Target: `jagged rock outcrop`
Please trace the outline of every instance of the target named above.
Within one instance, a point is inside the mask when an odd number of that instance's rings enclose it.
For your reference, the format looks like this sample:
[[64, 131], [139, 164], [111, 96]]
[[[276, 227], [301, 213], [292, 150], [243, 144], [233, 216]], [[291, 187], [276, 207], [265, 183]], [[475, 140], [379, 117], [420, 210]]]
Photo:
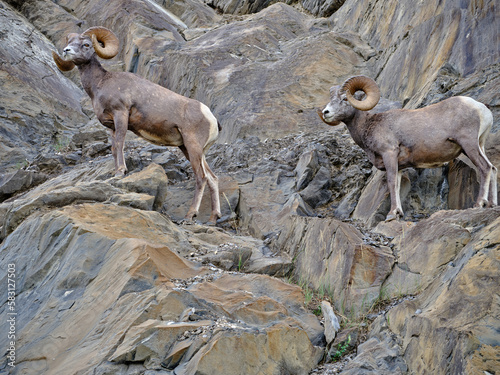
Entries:
[[[376, 172], [342, 126], [331, 128], [320, 122], [315, 109], [327, 103], [329, 87], [356, 73], [375, 77], [384, 97], [377, 110], [397, 106], [415, 108], [454, 95], [468, 95], [488, 104], [494, 115], [494, 130], [485, 150], [493, 164], [500, 167], [500, 106], [498, 99], [500, 49], [494, 32], [499, 29], [495, 2], [433, 1], [419, 8], [410, 1], [312, 1], [289, 2], [213, 0], [163, 1], [0, 0], [0, 201], [0, 280], [7, 286], [6, 264], [16, 265], [16, 368], [1, 361], [0, 370], [11, 374], [92, 373], [98, 374], [177, 373], [306, 374], [349, 336], [357, 350], [341, 373], [495, 373], [498, 360], [498, 295], [499, 208], [471, 209], [477, 190], [477, 176], [464, 157], [441, 169], [407, 170], [403, 182], [403, 205], [406, 221], [383, 223], [389, 205], [383, 172]], [[180, 151], [149, 144], [132, 136], [127, 137], [126, 159], [130, 174], [122, 179], [113, 178], [113, 164], [106, 130], [97, 122], [76, 71], [62, 74], [52, 62], [49, 51], [63, 48], [65, 35], [98, 24], [117, 32], [122, 46], [119, 56], [104, 64], [108, 70], [128, 70], [208, 104], [224, 128], [218, 141], [206, 157], [220, 179], [223, 216], [217, 227], [181, 222], [192, 197], [194, 184], [190, 167]], [[335, 337], [329, 329], [327, 348], [319, 319], [305, 310], [302, 290], [277, 278], [284, 276], [330, 300], [343, 325]], [[365, 315], [369, 326], [364, 343], [355, 328], [343, 331], [346, 320]], [[205, 196], [198, 219], [206, 222], [209, 206]], [[392, 298], [394, 302], [378, 313], [373, 308]], [[8, 304], [0, 305], [0, 314], [4, 317]]]
[[[459, 236], [468, 239], [459, 244], [443, 246], [444, 242], [438, 242], [437, 247], [443, 250], [451, 247], [454, 253], [439, 251], [435, 253], [443, 259], [433, 259], [434, 272], [441, 271], [430, 281], [430, 270], [415, 272], [414, 281], [421, 284], [422, 292], [414, 299], [406, 302], [388, 312], [386, 317], [389, 329], [400, 338], [404, 358], [410, 369], [416, 372], [427, 371], [438, 374], [453, 373], [495, 373], [498, 368], [498, 349], [499, 339], [496, 330], [500, 322], [498, 316], [498, 302], [492, 290], [498, 291], [500, 281], [498, 272], [500, 245], [500, 211], [497, 207], [484, 213], [463, 211], [452, 214], [441, 212], [434, 214], [424, 225], [445, 221], [448, 227], [462, 228], [468, 234]], [[434, 250], [432, 245], [420, 247], [418, 253], [425, 251], [432, 254]], [[415, 260], [402, 253], [399, 259], [410, 263]], [[409, 233], [416, 232], [423, 229], [418, 223]], [[405, 277], [407, 286], [412, 280]], [[418, 356], [415, 351], [416, 347], [420, 348]]]
[[[268, 6], [279, 1], [289, 4], [293, 3], [293, 1], [287, 0], [259, 0], [255, 1], [243, 0], [211, 0], [208, 4], [213, 7], [224, 13], [237, 14], [246, 14], [259, 12]], [[341, 7], [345, 0], [301, 0], [300, 3], [304, 9], [305, 9], [316, 16], [325, 17], [329, 16]]]

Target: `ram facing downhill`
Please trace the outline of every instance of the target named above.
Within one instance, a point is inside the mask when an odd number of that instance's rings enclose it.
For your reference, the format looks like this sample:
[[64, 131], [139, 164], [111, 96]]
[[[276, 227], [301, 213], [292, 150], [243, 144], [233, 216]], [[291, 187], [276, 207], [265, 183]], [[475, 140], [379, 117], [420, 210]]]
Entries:
[[438, 103], [414, 110], [398, 109], [380, 113], [367, 112], [376, 106], [380, 98], [380, 90], [373, 79], [363, 76], [349, 78], [342, 86], [335, 86], [330, 89], [330, 101], [323, 110], [318, 110], [319, 117], [327, 124], [335, 126], [341, 123], [345, 123], [353, 139], [366, 153], [369, 159], [375, 167], [386, 172], [391, 201], [391, 207], [386, 220], [391, 220], [403, 216], [400, 194], [401, 171], [407, 167], [424, 168], [438, 167], [453, 160], [463, 152], [477, 168], [480, 178], [480, 187], [475, 207], [489, 207], [497, 205], [497, 169], [487, 158], [484, 145], [493, 123], [492, 113], [485, 105], [467, 97], [459, 96], [449, 98]]
[[92, 27], [81, 34], [73, 33], [68, 35], [62, 58], [53, 51], [54, 60], [60, 71], [69, 71], [76, 66], [80, 73], [82, 85], [91, 99], [95, 113], [99, 121], [110, 130], [116, 175], [124, 175], [127, 171], [124, 155], [124, 143], [127, 130], [153, 143], [166, 146], [178, 146], [192, 165], [196, 181], [195, 195], [186, 217], [190, 221], [198, 213], [204, 189], [207, 183], [211, 193], [212, 210], [209, 222], [214, 224], [220, 216], [220, 203], [217, 177], [210, 168], [205, 158], [205, 153], [218, 137], [220, 127], [217, 120], [206, 105], [197, 101], [180, 95], [131, 73], [106, 71], [98, 61], [97, 56], [106, 59], [112, 58], [118, 54], [119, 40], [112, 31], [103, 27]]

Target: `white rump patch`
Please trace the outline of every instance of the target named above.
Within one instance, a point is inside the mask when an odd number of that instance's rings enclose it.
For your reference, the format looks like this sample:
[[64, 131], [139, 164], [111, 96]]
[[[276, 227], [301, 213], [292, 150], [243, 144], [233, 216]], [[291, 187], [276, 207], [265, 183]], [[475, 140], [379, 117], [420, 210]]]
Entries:
[[476, 108], [478, 115], [480, 119], [480, 126], [478, 134], [478, 138], [481, 138], [485, 133], [489, 133], [491, 129], [493, 122], [493, 117], [491, 112], [484, 104], [477, 101], [471, 98], [467, 97], [461, 97], [462, 101], [468, 106]]
[[207, 141], [204, 147], [205, 148], [211, 145], [215, 142], [218, 137], [218, 122], [217, 120], [210, 110], [205, 104], [201, 103], [200, 104], [200, 109], [202, 113], [208, 121], [210, 123], [209, 134]]

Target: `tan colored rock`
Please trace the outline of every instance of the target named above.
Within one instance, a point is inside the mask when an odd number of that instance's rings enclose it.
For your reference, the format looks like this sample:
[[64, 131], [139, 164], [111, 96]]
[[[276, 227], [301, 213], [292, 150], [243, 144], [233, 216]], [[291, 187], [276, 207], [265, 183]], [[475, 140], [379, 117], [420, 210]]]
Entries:
[[[164, 171], [160, 166], [153, 164], [141, 171], [130, 175], [121, 180], [112, 179], [105, 181], [93, 180], [97, 176], [102, 176], [109, 173], [113, 163], [106, 163], [95, 168], [87, 166], [77, 169], [48, 181], [37, 188], [30, 191], [15, 201], [1, 204], [5, 207], [5, 215], [2, 221], [2, 238], [6, 236], [30, 214], [47, 206], [52, 207], [61, 207], [74, 204], [92, 201], [97, 202], [103, 202], [109, 200], [118, 204], [127, 205], [143, 209], [157, 209], [161, 207], [166, 197], [168, 181]], [[144, 196], [122, 196], [127, 191], [147, 194], [148, 198]], [[150, 202], [148, 197], [152, 197], [152, 202]]]
[[[202, 374], [211, 374], [219, 372], [227, 374], [241, 375], [258, 373], [269, 374], [280, 374], [284, 371], [293, 374], [307, 374], [311, 365], [322, 357], [323, 351], [311, 346], [304, 332], [296, 328], [289, 327], [285, 324], [278, 324], [269, 328], [267, 334], [243, 332], [237, 335], [222, 333], [217, 334], [212, 341], [196, 354], [193, 359], [188, 365], [184, 374], [193, 374], [197, 371]], [[236, 347], [242, 347], [246, 348], [237, 355], [227, 355]]]
[[118, 194], [111, 196], [110, 201], [117, 204], [122, 206], [126, 206], [143, 210], [153, 210], [153, 205], [156, 197], [147, 194], [131, 193], [127, 193], [125, 194]]
[[147, 194], [154, 197], [153, 209], [158, 210], [162, 207], [167, 197], [168, 183], [168, 179], [163, 168], [157, 164], [152, 163], [141, 171], [136, 173], [131, 174], [122, 179], [116, 180], [111, 180], [111, 184], [115, 186], [129, 191], [143, 194]]
[[143, 362], [152, 358], [152, 356], [161, 358], [166, 355], [165, 348], [169, 348], [176, 342], [178, 337], [184, 332], [194, 330], [200, 327], [212, 325], [211, 320], [203, 320], [195, 322], [180, 322], [148, 320], [130, 328], [124, 340], [116, 350], [110, 360], [116, 362]]
[[75, 186], [67, 186], [56, 190], [48, 191], [44, 191], [38, 194], [31, 192], [25, 197], [8, 203], [2, 204], [8, 208], [2, 223], [2, 229], [0, 237], [4, 238], [9, 234], [27, 217], [33, 213], [48, 206], [53, 207], [61, 207], [76, 203], [81, 203], [87, 201], [95, 201], [100, 202], [105, 201], [112, 196], [121, 192], [121, 191], [102, 181], [93, 181], [95, 182], [85, 183]]

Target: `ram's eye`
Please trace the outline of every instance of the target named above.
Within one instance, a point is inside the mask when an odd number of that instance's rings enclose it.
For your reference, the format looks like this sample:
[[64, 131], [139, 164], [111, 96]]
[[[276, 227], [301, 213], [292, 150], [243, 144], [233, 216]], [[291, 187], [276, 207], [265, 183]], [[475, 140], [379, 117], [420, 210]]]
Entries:
[[89, 43], [84, 43], [84, 47], [88, 47], [86, 48], [90, 47], [90, 44]]

